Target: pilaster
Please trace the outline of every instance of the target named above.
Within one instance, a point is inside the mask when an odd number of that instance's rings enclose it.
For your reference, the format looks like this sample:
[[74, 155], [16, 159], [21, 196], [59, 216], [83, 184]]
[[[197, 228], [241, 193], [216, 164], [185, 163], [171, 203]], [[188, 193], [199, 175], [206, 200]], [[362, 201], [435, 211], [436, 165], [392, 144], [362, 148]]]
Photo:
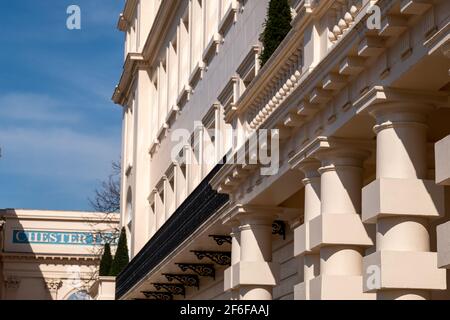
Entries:
[[150, 205], [147, 199], [150, 193], [150, 186], [148, 182], [150, 181], [150, 156], [148, 150], [151, 143], [150, 118], [150, 97], [149, 93], [151, 82], [148, 72], [146, 63], [141, 63], [137, 72], [137, 82], [135, 91], [134, 130], [134, 155], [133, 204], [133, 230], [131, 234], [132, 238], [132, 256], [135, 256], [145, 244], [148, 239], [148, 232]]

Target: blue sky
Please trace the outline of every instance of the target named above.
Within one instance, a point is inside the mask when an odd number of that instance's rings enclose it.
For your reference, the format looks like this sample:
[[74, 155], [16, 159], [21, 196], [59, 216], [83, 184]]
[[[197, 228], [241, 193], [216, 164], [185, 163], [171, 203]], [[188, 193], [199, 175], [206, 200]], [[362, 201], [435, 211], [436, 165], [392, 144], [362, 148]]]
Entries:
[[[0, 2], [2, 17], [0, 32], [0, 146], [2, 150], [0, 161], [0, 208], [18, 208], [68, 210], [90, 210], [88, 199], [96, 188], [109, 174], [111, 161], [119, 159], [121, 140], [121, 109], [111, 102], [112, 93], [120, 75], [123, 59], [123, 34], [115, 27], [124, 2], [120, 0], [16, 0]], [[66, 25], [66, 8], [74, 3], [81, 8], [81, 30], [67, 30]]]

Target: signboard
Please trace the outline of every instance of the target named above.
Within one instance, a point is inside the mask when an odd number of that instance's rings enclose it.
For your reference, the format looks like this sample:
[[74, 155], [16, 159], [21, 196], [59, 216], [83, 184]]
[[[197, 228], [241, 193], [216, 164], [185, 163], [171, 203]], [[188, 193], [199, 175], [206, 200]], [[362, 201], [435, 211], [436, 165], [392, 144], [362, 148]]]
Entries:
[[[68, 245], [91, 246], [101, 245], [105, 244], [107, 239], [113, 239], [113, 233], [74, 232], [48, 231], [21, 230], [13, 230], [13, 244], [29, 244]], [[116, 240], [111, 243], [116, 244], [117, 240]]]

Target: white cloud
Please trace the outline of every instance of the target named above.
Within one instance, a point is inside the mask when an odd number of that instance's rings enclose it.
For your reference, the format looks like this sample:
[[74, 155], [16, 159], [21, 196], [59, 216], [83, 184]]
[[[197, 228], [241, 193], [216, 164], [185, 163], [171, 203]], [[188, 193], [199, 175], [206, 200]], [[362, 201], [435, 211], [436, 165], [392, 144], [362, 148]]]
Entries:
[[29, 93], [10, 93], [0, 97], [0, 120], [14, 120], [40, 122], [72, 123], [80, 121], [81, 116], [73, 112], [73, 110], [68, 110], [66, 105], [64, 103], [57, 100], [46, 95]]
[[25, 128], [0, 128], [0, 145], [2, 149], [2, 158], [0, 168], [0, 172], [23, 176], [38, 177], [46, 177], [63, 181], [69, 185], [73, 182], [94, 181], [106, 177], [109, 173], [111, 161], [118, 159], [120, 141], [109, 136], [105, 137], [77, 132], [70, 129], [54, 129], [50, 128], [46, 130]]

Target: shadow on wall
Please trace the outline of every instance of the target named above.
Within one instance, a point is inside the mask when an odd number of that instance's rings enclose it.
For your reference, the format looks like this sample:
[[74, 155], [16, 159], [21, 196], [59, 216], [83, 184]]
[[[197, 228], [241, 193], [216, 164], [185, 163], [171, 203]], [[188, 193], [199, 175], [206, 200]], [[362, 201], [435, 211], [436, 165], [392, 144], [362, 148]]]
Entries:
[[52, 295], [44, 280], [44, 275], [40, 269], [40, 265], [32, 262], [39, 259], [33, 251], [32, 246], [28, 243], [21, 243], [19, 251], [15, 252], [11, 249], [15, 242], [13, 236], [24, 232], [24, 229], [15, 210], [10, 209], [0, 210], [0, 218], [2, 225], [0, 235], [1, 239], [0, 268], [0, 276], [2, 283], [0, 300], [52, 300]]
[[[96, 241], [93, 233], [76, 231], [83, 230], [83, 220], [77, 221], [58, 219], [58, 215], [52, 216], [47, 212], [7, 209], [0, 211], [0, 219], [4, 221], [1, 232], [0, 274], [1, 284], [0, 299], [5, 300], [91, 300], [87, 292], [95, 279], [98, 262], [98, 256], [89, 252], [89, 246]], [[86, 243], [78, 242], [82, 238]]]

